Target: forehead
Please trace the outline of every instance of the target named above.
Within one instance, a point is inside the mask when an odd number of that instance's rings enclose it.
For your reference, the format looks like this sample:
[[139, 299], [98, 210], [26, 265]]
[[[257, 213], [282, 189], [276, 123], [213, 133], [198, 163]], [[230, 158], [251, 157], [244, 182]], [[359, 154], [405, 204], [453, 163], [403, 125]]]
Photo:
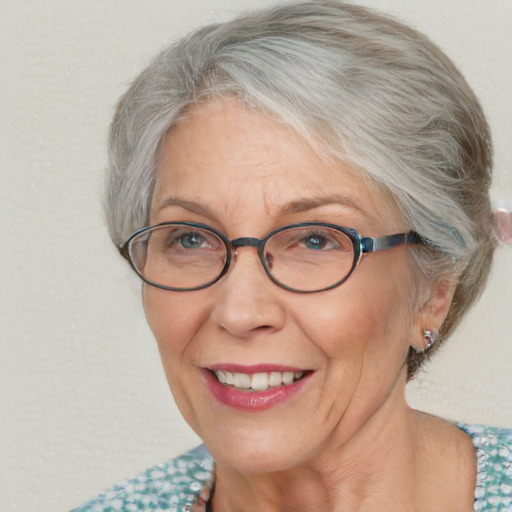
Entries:
[[246, 107], [233, 98], [213, 101], [195, 108], [178, 124], [170, 130], [163, 142], [159, 156], [157, 181], [152, 208], [153, 214], [164, 206], [169, 197], [205, 204], [212, 210], [221, 211], [226, 215], [274, 215], [288, 204], [300, 202], [306, 210], [308, 201], [313, 205], [317, 197], [339, 197], [341, 202], [370, 216], [376, 213], [380, 216], [391, 214], [391, 202], [360, 177], [347, 165], [340, 162], [334, 162], [318, 152], [300, 136], [289, 128], [260, 112]]

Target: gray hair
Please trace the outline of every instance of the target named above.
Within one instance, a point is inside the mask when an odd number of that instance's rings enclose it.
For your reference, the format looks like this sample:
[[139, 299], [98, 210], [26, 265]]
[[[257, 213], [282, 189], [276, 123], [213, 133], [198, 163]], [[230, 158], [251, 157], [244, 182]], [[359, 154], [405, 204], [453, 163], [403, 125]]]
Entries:
[[[160, 143], [170, 128], [184, 118], [194, 106], [220, 96], [237, 96], [243, 103], [292, 128], [326, 156], [349, 164], [356, 173], [381, 192], [390, 194], [402, 218], [428, 241], [431, 247], [412, 251], [416, 261], [431, 283], [446, 275], [458, 281], [450, 313], [442, 328], [440, 341], [448, 336], [479, 295], [489, 275], [495, 241], [492, 235], [489, 190], [491, 181], [492, 151], [489, 130], [478, 100], [456, 67], [427, 37], [397, 21], [359, 6], [326, 0], [293, 3], [251, 13], [226, 23], [214, 24], [195, 31], [159, 54], [119, 100], [109, 133], [110, 165], [105, 201], [107, 220], [113, 241], [119, 246], [134, 230], [147, 225], [156, 175], [156, 162]], [[415, 373], [427, 356], [410, 351], [408, 362], [410, 377]]]

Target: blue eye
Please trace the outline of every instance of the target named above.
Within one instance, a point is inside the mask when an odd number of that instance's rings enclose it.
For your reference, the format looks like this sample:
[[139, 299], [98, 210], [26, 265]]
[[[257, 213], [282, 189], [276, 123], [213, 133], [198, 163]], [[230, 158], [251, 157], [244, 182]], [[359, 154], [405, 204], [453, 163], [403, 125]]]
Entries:
[[325, 236], [318, 234], [311, 234], [304, 238], [304, 244], [307, 248], [315, 250], [320, 250], [325, 248], [328, 242], [327, 238]]
[[305, 257], [306, 253], [312, 254], [317, 253], [325, 254], [334, 251], [338, 252], [341, 251], [352, 252], [352, 243], [350, 238], [344, 233], [328, 228], [316, 228], [312, 229], [308, 227], [305, 228], [301, 227], [295, 228], [276, 233], [273, 237], [272, 247], [279, 247], [278, 251], [292, 251], [297, 254], [302, 253], [302, 257]]
[[200, 248], [205, 242], [205, 238], [200, 234], [196, 232], [191, 232], [182, 235], [178, 238], [184, 248], [193, 249]]

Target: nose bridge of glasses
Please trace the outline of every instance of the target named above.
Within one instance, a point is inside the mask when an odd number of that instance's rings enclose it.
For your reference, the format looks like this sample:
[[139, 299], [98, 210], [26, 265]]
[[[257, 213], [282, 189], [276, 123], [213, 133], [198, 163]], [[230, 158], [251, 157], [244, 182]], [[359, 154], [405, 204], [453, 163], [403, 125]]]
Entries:
[[231, 250], [232, 258], [237, 256], [237, 249], [243, 247], [253, 247], [257, 249], [257, 257], [263, 265], [265, 272], [269, 275], [269, 270], [266, 265], [263, 259], [262, 249], [266, 239], [261, 239], [250, 237], [242, 237], [233, 240], [229, 243]]
[[231, 241], [231, 245], [233, 249], [246, 246], [259, 248], [261, 246], [262, 240], [256, 238], [248, 237], [242, 237]]
[[[264, 267], [265, 267], [265, 262], [263, 261], [262, 248], [264, 243], [264, 239], [260, 239], [251, 237], [243, 237], [232, 240], [230, 244], [233, 256], [236, 256], [238, 248], [245, 247], [252, 247], [257, 248], [258, 256]], [[266, 268], [267, 272], [268, 274], [268, 270]]]

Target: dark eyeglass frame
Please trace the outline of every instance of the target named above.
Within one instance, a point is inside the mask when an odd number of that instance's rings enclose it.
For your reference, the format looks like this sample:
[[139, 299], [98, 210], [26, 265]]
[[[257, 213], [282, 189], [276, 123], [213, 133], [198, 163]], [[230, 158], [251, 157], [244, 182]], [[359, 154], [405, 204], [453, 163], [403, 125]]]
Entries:
[[[328, 223], [318, 222], [306, 222], [282, 226], [270, 232], [261, 239], [250, 237], [242, 237], [232, 240], [221, 232], [205, 224], [190, 222], [164, 222], [159, 224], [142, 228], [132, 233], [118, 248], [120, 253], [130, 264], [133, 269], [144, 282], [155, 287], [172, 291], [192, 291], [209, 287], [221, 279], [227, 272], [231, 264], [233, 252], [238, 248], [247, 246], [257, 248], [259, 258], [268, 276], [275, 284], [284, 289], [297, 293], [315, 293], [328, 290], [337, 287], [347, 280], [361, 261], [363, 255], [375, 252], [387, 250], [403, 245], [412, 245], [416, 244], [429, 245], [427, 241], [415, 231], [388, 235], [376, 238], [372, 237], [361, 237], [355, 229]], [[226, 261], [222, 270], [216, 278], [202, 285], [189, 288], [177, 288], [159, 284], [148, 279], [144, 276], [134, 263], [130, 249], [132, 240], [144, 233], [159, 228], [178, 225], [205, 230], [215, 235], [222, 240], [226, 248]], [[304, 227], [326, 227], [340, 232], [349, 237], [352, 242], [354, 253], [351, 269], [344, 278], [326, 287], [316, 290], [301, 290], [290, 287], [277, 280], [273, 275], [265, 259], [264, 250], [266, 242], [273, 236], [285, 230]]]

